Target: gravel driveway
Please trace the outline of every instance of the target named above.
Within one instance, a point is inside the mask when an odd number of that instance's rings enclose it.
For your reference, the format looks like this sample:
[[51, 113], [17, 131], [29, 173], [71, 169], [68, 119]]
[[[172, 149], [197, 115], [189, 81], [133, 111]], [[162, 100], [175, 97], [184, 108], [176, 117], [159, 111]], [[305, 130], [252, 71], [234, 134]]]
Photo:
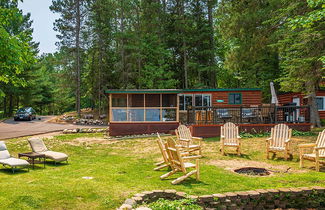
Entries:
[[[50, 123], [46, 121], [48, 121], [54, 117], [55, 116], [37, 116], [37, 119], [32, 121], [14, 121], [13, 118], [0, 122], [0, 139], [6, 139], [19, 137], [32, 135], [46, 133], [50, 132], [61, 131], [65, 129], [84, 128], [104, 128], [108, 126], [90, 126], [82, 125], [62, 124]], [[38, 120], [39, 117], [41, 117], [41, 120]]]

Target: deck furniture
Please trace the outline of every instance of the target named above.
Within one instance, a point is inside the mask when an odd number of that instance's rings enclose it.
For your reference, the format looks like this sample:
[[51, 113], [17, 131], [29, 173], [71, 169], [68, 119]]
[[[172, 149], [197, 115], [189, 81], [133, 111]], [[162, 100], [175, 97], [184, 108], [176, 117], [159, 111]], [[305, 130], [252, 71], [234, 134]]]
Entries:
[[[172, 181], [172, 184], [177, 184], [183, 181], [187, 178], [194, 174], [195, 174], [196, 178], [196, 180], [199, 180], [200, 176], [199, 165], [199, 157], [195, 159], [195, 164], [194, 164], [190, 162], [184, 162], [189, 160], [189, 158], [181, 156], [181, 148], [183, 148], [179, 145], [176, 145], [176, 143], [172, 138], [168, 138], [170, 139], [167, 139], [167, 145], [166, 149], [168, 154], [170, 158], [170, 165], [172, 169], [171, 171], [165, 174], [160, 177], [162, 179], [166, 178], [178, 172], [182, 172], [183, 174], [184, 175]], [[194, 170], [187, 170], [191, 168], [194, 168]]]
[[241, 145], [238, 126], [237, 126], [233, 123], [229, 122], [221, 126], [221, 148], [220, 148], [222, 155], [225, 155], [225, 147], [235, 147], [237, 152], [237, 156], [241, 154]]
[[40, 164], [42, 163], [44, 168], [45, 168], [45, 164], [46, 158], [45, 154], [43, 154], [32, 152], [28, 152], [26, 153], [18, 153], [18, 158], [25, 157], [29, 158], [27, 159], [27, 163], [28, 162], [32, 165], [33, 169], [35, 168], [35, 164]]
[[[319, 134], [316, 143], [308, 144], [302, 144], [298, 145], [298, 146], [300, 153], [300, 167], [303, 167], [304, 165], [304, 160], [308, 160], [316, 162], [315, 163], [315, 167], [316, 171], [319, 171], [320, 169], [320, 163], [324, 164], [325, 162], [324, 160], [320, 160], [325, 158], [325, 130], [324, 130], [320, 133]], [[311, 153], [306, 153], [307, 148], [308, 149], [312, 149], [314, 151]]]
[[197, 151], [199, 152], [199, 155], [202, 155], [202, 150], [201, 146], [202, 142], [202, 138], [200, 137], [193, 137], [189, 128], [184, 125], [180, 125], [175, 131], [177, 139], [177, 143], [187, 152], [189, 153], [193, 153]]
[[166, 167], [170, 167], [170, 160], [167, 153], [166, 148], [167, 147], [167, 143], [163, 142], [163, 141], [160, 136], [158, 132], [157, 134], [157, 138], [158, 136], [157, 142], [159, 146], [159, 148], [163, 158], [163, 161], [159, 162], [155, 164], [158, 167], [154, 168], [155, 172], [157, 170], [159, 170]]
[[266, 140], [266, 147], [267, 159], [269, 159], [269, 154], [270, 152], [274, 154], [274, 155], [279, 152], [284, 152], [284, 156], [285, 160], [287, 160], [289, 155], [292, 156], [291, 147], [291, 143], [292, 129], [289, 129], [288, 125], [282, 124], [278, 124], [271, 129], [271, 137]]
[[226, 123], [226, 121], [232, 118], [232, 115], [230, 114], [228, 109], [223, 108], [221, 109], [216, 109], [216, 114], [215, 116], [219, 119], [223, 121], [223, 123]]
[[14, 172], [18, 167], [25, 168], [27, 167], [29, 171], [29, 166], [30, 164], [25, 160], [20, 159], [16, 158], [10, 156], [10, 153], [9, 153], [5, 144], [4, 141], [0, 141], [0, 164], [2, 164], [4, 166], [9, 166], [11, 169], [14, 174]]
[[65, 161], [68, 162], [68, 155], [65, 154], [60, 152], [56, 152], [48, 150], [44, 143], [42, 139], [38, 138], [30, 138], [32, 139], [28, 139], [28, 141], [33, 151], [33, 152], [43, 154], [45, 155], [47, 159], [49, 159], [53, 160], [55, 164], [59, 162]]

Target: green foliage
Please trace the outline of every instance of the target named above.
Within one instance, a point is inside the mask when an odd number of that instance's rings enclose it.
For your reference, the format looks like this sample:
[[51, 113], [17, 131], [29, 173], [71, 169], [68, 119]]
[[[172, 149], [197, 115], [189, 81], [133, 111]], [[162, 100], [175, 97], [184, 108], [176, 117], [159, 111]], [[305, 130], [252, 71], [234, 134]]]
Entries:
[[292, 136], [317, 136], [318, 134], [318, 133], [310, 131], [306, 132], [294, 130], [292, 132]]
[[31, 66], [35, 61], [33, 48], [31, 42], [31, 32], [28, 28], [24, 28], [25, 23], [26, 25], [26, 20], [21, 11], [17, 7], [17, 1], [12, 1], [2, 2], [1, 0], [0, 5], [0, 88], [0, 97], [5, 95], [5, 88], [3, 88], [3, 85], [26, 86], [26, 83], [23, 77], [21, 76], [25, 70]]
[[178, 209], [187, 210], [200, 210], [203, 208], [197, 204], [196, 205], [196, 200], [192, 199], [188, 199], [172, 200], [168, 200], [160, 198], [155, 202], [148, 204], [147, 206], [152, 209], [161, 210], [180, 210]]
[[268, 137], [270, 136], [270, 132], [252, 133], [254, 134], [250, 133], [249, 133], [244, 132], [240, 133], [240, 136], [243, 138], [250, 138], [261, 137], [259, 138], [264, 137]]
[[[243, 132], [239, 135], [243, 138], [255, 138], [270, 137], [271, 133], [269, 132], [264, 132], [256, 133], [258, 132], [252, 133]], [[319, 134], [316, 132], [310, 131], [306, 132], [295, 130], [292, 131], [292, 136], [315, 136]]]

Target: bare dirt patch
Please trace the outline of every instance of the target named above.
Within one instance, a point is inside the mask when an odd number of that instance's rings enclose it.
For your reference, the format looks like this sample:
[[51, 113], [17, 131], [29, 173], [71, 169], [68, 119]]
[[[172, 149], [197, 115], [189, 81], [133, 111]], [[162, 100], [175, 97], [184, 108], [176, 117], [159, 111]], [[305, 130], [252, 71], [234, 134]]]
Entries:
[[94, 144], [103, 144], [101, 145], [113, 144], [119, 142], [118, 140], [111, 140], [103, 138], [92, 138], [80, 137], [82, 138], [77, 138], [71, 141], [69, 141], [64, 143], [69, 144], [75, 146], [79, 146], [84, 145], [86, 146]]
[[274, 165], [264, 162], [255, 161], [247, 160], [211, 160], [207, 162], [207, 164], [225, 168], [226, 170], [233, 171], [239, 168], [248, 167], [253, 167], [264, 168], [272, 172], [277, 173], [299, 173], [306, 172], [305, 170], [301, 170], [293, 169], [291, 167], [284, 165]]

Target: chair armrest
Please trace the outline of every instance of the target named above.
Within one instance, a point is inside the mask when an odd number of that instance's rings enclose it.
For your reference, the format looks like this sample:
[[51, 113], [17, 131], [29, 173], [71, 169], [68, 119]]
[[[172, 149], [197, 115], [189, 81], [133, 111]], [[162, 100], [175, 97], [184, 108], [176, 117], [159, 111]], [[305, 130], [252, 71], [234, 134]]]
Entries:
[[325, 147], [315, 147], [315, 150], [318, 150], [325, 149]]
[[191, 156], [185, 156], [181, 157], [185, 160], [188, 159], [186, 160], [191, 159], [198, 159], [202, 157], [201, 155], [195, 155]]
[[180, 138], [179, 141], [183, 141], [190, 142], [192, 140]]
[[290, 139], [286, 139], [285, 142], [286, 143], [290, 142], [292, 140]]
[[241, 139], [241, 136], [238, 135], [237, 138], [240, 139]]
[[271, 136], [270, 138], [268, 138], [267, 137], [266, 142], [268, 142], [272, 140]]
[[221, 135], [220, 138], [225, 138], [225, 136]]
[[197, 140], [203, 140], [203, 138], [201, 137], [192, 137], [192, 139]]
[[298, 148], [309, 148], [314, 147], [317, 145], [313, 143], [309, 143], [311, 144], [300, 144], [299, 143]]

